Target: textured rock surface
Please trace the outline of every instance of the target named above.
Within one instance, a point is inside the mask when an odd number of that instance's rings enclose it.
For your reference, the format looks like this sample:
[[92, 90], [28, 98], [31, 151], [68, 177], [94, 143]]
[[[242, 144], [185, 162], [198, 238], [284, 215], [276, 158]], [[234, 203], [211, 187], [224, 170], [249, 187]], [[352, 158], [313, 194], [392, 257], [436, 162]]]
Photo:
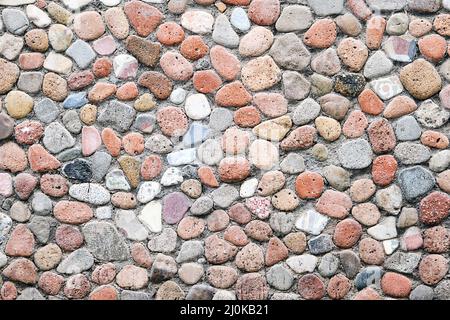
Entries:
[[216, 299], [450, 299], [448, 272], [450, 189], [450, 66], [448, 41], [450, 0], [311, 0], [291, 1], [269, 0], [126, 0], [0, 0], [0, 300], [17, 299]]

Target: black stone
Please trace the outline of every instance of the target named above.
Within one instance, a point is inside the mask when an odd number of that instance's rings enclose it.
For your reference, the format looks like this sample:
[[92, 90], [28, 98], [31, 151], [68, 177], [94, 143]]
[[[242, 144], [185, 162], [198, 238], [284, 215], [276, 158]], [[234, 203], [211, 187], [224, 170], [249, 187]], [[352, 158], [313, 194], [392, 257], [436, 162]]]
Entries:
[[89, 162], [81, 159], [77, 159], [65, 165], [63, 169], [63, 173], [70, 179], [79, 180], [77, 181], [84, 182], [89, 182], [92, 178], [92, 171], [91, 166]]
[[336, 76], [334, 87], [336, 92], [348, 97], [355, 97], [359, 95], [365, 87], [366, 83], [364, 76], [360, 74], [355, 74], [349, 73], [347, 74], [343, 74]]

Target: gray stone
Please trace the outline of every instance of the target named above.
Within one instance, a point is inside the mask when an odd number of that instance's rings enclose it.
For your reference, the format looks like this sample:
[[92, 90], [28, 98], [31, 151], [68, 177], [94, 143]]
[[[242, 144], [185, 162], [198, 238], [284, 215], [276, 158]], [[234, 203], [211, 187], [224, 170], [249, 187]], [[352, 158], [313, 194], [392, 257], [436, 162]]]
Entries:
[[420, 253], [406, 253], [399, 251], [397, 251], [385, 260], [384, 266], [386, 269], [395, 271], [403, 273], [410, 274], [414, 272], [420, 261], [422, 254]]
[[196, 149], [194, 148], [188, 148], [190, 149], [178, 150], [180, 151], [175, 151], [167, 155], [167, 160], [170, 166], [179, 166], [189, 164], [195, 161], [196, 157]]
[[233, 29], [227, 17], [223, 14], [219, 14], [216, 18], [212, 35], [212, 39], [217, 43], [226, 47], [233, 48], [237, 47], [239, 44], [239, 37]]
[[304, 171], [306, 168], [305, 164], [304, 159], [301, 155], [294, 153], [289, 153], [282, 161], [280, 164], [281, 171], [285, 173], [292, 174], [296, 174]]
[[7, 263], [7, 257], [4, 253], [0, 251], [0, 268], [3, 268]]
[[40, 300], [45, 300], [45, 299], [39, 291], [35, 288], [29, 287], [31, 288], [26, 288], [22, 290], [20, 294], [17, 298], [17, 300], [23, 301]]
[[344, 250], [339, 253], [340, 261], [341, 265], [344, 272], [348, 278], [352, 279], [356, 276], [359, 271], [361, 267], [361, 263], [359, 257], [353, 251], [349, 250]]
[[214, 205], [213, 201], [210, 197], [206, 196], [203, 196], [195, 200], [190, 209], [191, 214], [197, 216], [204, 215], [208, 213], [212, 210]]
[[100, 207], [96, 208], [95, 213], [95, 217], [100, 220], [107, 219], [111, 219], [113, 211], [112, 206], [102, 206], [104, 207]]
[[7, 215], [0, 211], [0, 244], [4, 241], [10, 230], [12, 226], [12, 219]]
[[122, 170], [118, 169], [114, 169], [107, 174], [105, 180], [105, 185], [108, 190], [112, 191], [119, 190], [123, 191], [127, 191], [131, 190], [131, 188]]
[[431, 158], [431, 153], [429, 148], [419, 143], [405, 142], [400, 143], [395, 147], [394, 152], [395, 157], [399, 160], [399, 162], [406, 165], [419, 164], [427, 161]]
[[149, 276], [151, 281], [154, 283], [159, 283], [163, 281], [171, 278], [176, 275], [177, 271], [177, 265], [175, 260], [170, 256], [159, 253], [156, 257], [152, 265]]
[[416, 224], [418, 220], [418, 214], [417, 209], [413, 208], [411, 208], [403, 207], [397, 221], [397, 227], [400, 228], [406, 228], [412, 226]]
[[430, 13], [438, 11], [441, 8], [442, 4], [442, 0], [408, 0], [408, 8], [412, 11], [414, 11], [422, 13]]
[[[434, 292], [433, 288], [425, 285], [420, 284], [422, 285], [419, 285], [410, 292], [409, 299], [412, 300], [433, 300], [434, 296]], [[449, 284], [449, 290], [450, 288], [450, 282]]]
[[94, 221], [86, 224], [82, 229], [87, 248], [94, 256], [96, 258], [103, 261], [121, 261], [129, 259], [129, 249], [123, 237], [111, 223], [100, 221], [101, 222]]
[[373, 54], [369, 57], [364, 67], [364, 75], [366, 78], [373, 79], [389, 74], [393, 68], [393, 63], [386, 55], [382, 50], [378, 50]]
[[143, 292], [139, 292], [127, 290], [123, 290], [120, 294], [120, 300], [152, 300], [152, 298], [150, 294]]
[[112, 158], [110, 154], [106, 152], [102, 151], [98, 151], [88, 158], [88, 159], [91, 164], [92, 176], [92, 180], [97, 182], [101, 182], [107, 173], [108, 170], [111, 163]]
[[298, 294], [293, 293], [289, 293], [275, 292], [271, 297], [270, 299], [273, 300], [301, 300], [301, 296]]
[[449, 120], [450, 116], [450, 112], [441, 107], [435, 103], [431, 100], [427, 100], [421, 104], [415, 113], [415, 117], [416, 117], [420, 124], [428, 128], [438, 128], [442, 126]]
[[186, 300], [212, 300], [213, 297], [217, 290], [217, 289], [214, 288], [208, 285], [202, 284], [199, 284], [195, 285], [190, 288], [186, 297]]
[[328, 223], [329, 219], [328, 217], [319, 213], [312, 209], [310, 209], [301, 213], [296, 221], [295, 225], [298, 230], [304, 231], [313, 235], [319, 235]]
[[435, 295], [436, 299], [441, 300], [450, 300], [450, 280], [443, 280], [438, 284], [434, 290]]
[[388, 76], [383, 78], [379, 78], [371, 81], [370, 85], [376, 94], [383, 100], [388, 100], [401, 93], [404, 89], [402, 83], [397, 75]]
[[350, 183], [351, 173], [340, 167], [332, 165], [324, 167], [323, 170], [323, 175], [329, 184], [334, 188], [340, 191], [343, 191], [350, 187]]
[[392, 185], [384, 189], [381, 189], [376, 192], [375, 199], [377, 206], [382, 209], [392, 214], [397, 215], [401, 209], [402, 203], [402, 193], [400, 188], [396, 185]]
[[171, 141], [166, 137], [161, 134], [154, 134], [147, 139], [145, 143], [145, 148], [150, 150], [151, 151], [158, 154], [165, 154], [171, 152], [173, 149], [173, 145]]
[[188, 147], [193, 147], [201, 143], [206, 140], [210, 133], [210, 129], [206, 126], [198, 122], [193, 122], [190, 126], [188, 130], [184, 136], [182, 141], [184, 146], [190, 148]]
[[329, 48], [325, 50], [320, 52], [312, 59], [311, 64], [311, 69], [316, 72], [328, 76], [332, 76], [338, 73], [341, 69], [341, 62], [337, 53], [334, 48]]
[[280, 212], [275, 212], [271, 214], [269, 222], [271, 227], [274, 232], [281, 235], [285, 235], [291, 232], [292, 229], [294, 225], [295, 219], [295, 218], [294, 214], [290, 213]]
[[286, 69], [301, 71], [308, 66], [311, 60], [311, 55], [310, 53], [301, 40], [295, 33], [288, 33], [276, 38], [269, 52], [269, 53], [273, 58], [277, 65]]
[[409, 116], [404, 116], [397, 120], [394, 125], [395, 131], [396, 136], [398, 140], [403, 141], [409, 141], [419, 139], [422, 133], [419, 125], [416, 120], [413, 116], [407, 115]]
[[33, 213], [39, 215], [48, 215], [52, 210], [53, 205], [51, 200], [48, 196], [43, 193], [39, 191], [38, 191], [34, 193], [31, 203], [31, 206], [33, 210]]
[[414, 166], [401, 170], [398, 175], [398, 182], [405, 197], [409, 202], [423, 196], [429, 192], [433, 188], [435, 184], [435, 180], [431, 172], [421, 166]]
[[316, 15], [323, 16], [333, 15], [341, 13], [343, 9], [344, 5], [344, 0], [331, 0], [327, 1], [319, 0], [308, 0], [308, 3]]
[[197, 151], [197, 156], [199, 160], [207, 165], [217, 165], [223, 158], [223, 153], [222, 148], [220, 144], [217, 140], [211, 139], [209, 139], [200, 145]]
[[92, 267], [94, 263], [94, 259], [91, 253], [85, 247], [80, 249], [76, 250], [71, 253], [58, 265], [57, 270], [60, 273], [69, 274], [69, 275], [82, 273], [84, 271], [88, 270]]
[[17, 37], [12, 35], [8, 33], [5, 33], [0, 39], [0, 46], [1, 50], [0, 51], [1, 53], [6, 59], [11, 60], [15, 60], [19, 55], [24, 45], [24, 41], [22, 37]]
[[372, 227], [367, 230], [367, 233], [375, 239], [380, 241], [385, 240], [391, 239], [397, 237], [396, 222], [396, 221], [395, 217], [389, 216], [391, 217], [386, 217], [386, 218], [376, 225]]
[[177, 239], [177, 234], [173, 229], [169, 228], [164, 228], [160, 234], [153, 237], [148, 243], [148, 248], [153, 252], [158, 252], [167, 253], [175, 251]]
[[80, 147], [74, 147], [65, 150], [58, 154], [56, 157], [59, 161], [64, 162], [71, 161], [75, 159], [83, 157], [82, 156], [82, 152]]
[[42, 141], [47, 150], [48, 150], [52, 153], [58, 153], [62, 151], [75, 145], [76, 140], [72, 136], [69, 131], [65, 128], [58, 122], [53, 122], [47, 126], [44, 132], [44, 136]]
[[209, 122], [209, 127], [217, 131], [223, 131], [229, 127], [233, 122], [233, 114], [230, 110], [223, 108], [214, 108], [211, 113], [210, 115]]
[[16, 201], [11, 206], [9, 214], [12, 219], [18, 222], [24, 222], [28, 221], [31, 215], [31, 213], [26, 203], [20, 201]]
[[293, 256], [289, 257], [286, 261], [286, 264], [295, 272], [299, 274], [304, 273], [310, 273], [314, 271], [317, 265], [318, 259], [318, 258], [312, 255], [308, 254], [301, 254], [303, 255]]
[[294, 111], [292, 115], [292, 120], [295, 124], [300, 126], [308, 123], [312, 121], [317, 118], [320, 114], [321, 109], [319, 104], [311, 98], [307, 98], [298, 105]]
[[130, 210], [117, 210], [115, 214], [114, 220], [117, 227], [126, 237], [128, 239], [136, 241], [142, 241], [146, 239], [148, 235], [148, 231], [147, 230], [138, 219], [134, 211]]
[[239, 198], [239, 194], [238, 190], [234, 187], [230, 185], [226, 184], [222, 184], [222, 185], [211, 193], [213, 200], [214, 204], [219, 207], [222, 208], [227, 208], [235, 201]]
[[187, 94], [187, 91], [182, 88], [177, 88], [173, 90], [169, 98], [171, 102], [176, 104], [180, 104], [184, 102]]
[[291, 5], [284, 8], [275, 25], [276, 30], [280, 32], [302, 31], [308, 29], [311, 25], [313, 21], [313, 16], [311, 11], [309, 7], [305, 6], [297, 5]]
[[84, 69], [88, 67], [96, 57], [96, 53], [94, 51], [88, 43], [82, 40], [78, 39], [66, 50], [65, 54], [73, 59], [80, 69]]
[[362, 169], [368, 167], [372, 162], [372, 155], [373, 157], [372, 149], [370, 145], [367, 140], [361, 139], [355, 139], [342, 144], [338, 152], [339, 161], [344, 168], [351, 169]]
[[333, 86], [334, 84], [333, 79], [327, 77], [316, 73], [315, 73], [310, 77], [311, 85], [311, 94], [315, 97], [320, 97], [329, 93], [333, 90]]
[[285, 98], [289, 100], [301, 100], [305, 99], [308, 95], [311, 89], [311, 83], [301, 74], [297, 72], [293, 71], [285, 71], [282, 76], [282, 82]]
[[[409, 19], [407, 14], [405, 13], [396, 13], [391, 16], [388, 21], [386, 27], [386, 32], [390, 35], [401, 35], [405, 33], [408, 29], [409, 23]], [[390, 1], [393, 2], [395, 1]]]
[[139, 190], [137, 196], [138, 201], [141, 203], [147, 203], [153, 200], [161, 191], [161, 184], [155, 181], [147, 181], [149, 182], [144, 182], [140, 185]]
[[357, 275], [354, 282], [355, 286], [358, 290], [361, 290], [372, 285], [374, 285], [378, 287], [380, 287], [380, 283], [383, 272], [382, 268], [377, 266], [370, 266], [365, 268], [359, 273]]
[[396, 11], [401, 10], [406, 6], [407, 0], [394, 0], [396, 1], [388, 0], [366, 0], [367, 3], [372, 10], [377, 11]]
[[5, 26], [8, 31], [13, 34], [17, 35], [21, 35], [25, 32], [29, 25], [29, 21], [27, 17], [24, 12], [18, 9], [13, 9], [7, 8], [2, 11], [2, 19]]
[[22, 72], [18, 80], [17, 85], [18, 89], [28, 93], [38, 93], [41, 89], [42, 84], [43, 80], [43, 73], [39, 72]]
[[14, 119], [10, 117], [7, 113], [3, 112], [1, 113], [0, 114], [0, 140], [5, 139], [12, 135], [12, 134], [14, 130]]
[[312, 238], [308, 241], [308, 245], [310, 253], [316, 255], [320, 255], [331, 251], [334, 247], [333, 241], [331, 236], [329, 235], [319, 235], [319, 236]]
[[43, 244], [47, 243], [49, 240], [52, 225], [56, 222], [55, 221], [54, 219], [47, 217], [35, 216], [31, 218], [31, 221], [27, 225], [30, 230], [34, 235], [38, 241], [39, 242]]
[[340, 263], [339, 258], [336, 254], [331, 253], [327, 253], [322, 257], [319, 265], [318, 268], [319, 273], [324, 277], [330, 277], [334, 275], [337, 271]]
[[160, 183], [164, 186], [171, 186], [179, 184], [183, 182], [184, 178], [183, 179], [183, 174], [181, 170], [175, 167], [169, 167], [163, 174], [161, 178]]
[[63, 116], [62, 121], [67, 130], [71, 133], [75, 134], [79, 134], [81, 130], [82, 126], [82, 123], [76, 110], [70, 110], [65, 112]]
[[439, 71], [442, 76], [449, 82], [450, 82], [450, 59], [448, 59], [439, 67]]
[[251, 24], [246, 12], [243, 8], [239, 7], [234, 7], [232, 13], [231, 11], [230, 21], [233, 26], [237, 29], [242, 32], [248, 31], [250, 28]]
[[98, 119], [99, 124], [104, 127], [109, 127], [120, 132], [124, 132], [128, 130], [133, 122], [136, 112], [132, 107], [116, 100], [112, 100], [108, 106], [103, 108], [100, 112]]
[[179, 252], [176, 258], [176, 262], [178, 263], [182, 263], [190, 261], [195, 261], [202, 256], [203, 256], [204, 252], [204, 248], [202, 242], [197, 240], [193, 240], [189, 241], [186, 241], [182, 244]]
[[74, 198], [80, 201], [89, 203], [97, 206], [102, 205], [109, 203], [110, 199], [110, 193], [104, 187], [99, 184], [91, 183], [83, 183], [79, 184], [72, 185], [69, 189], [69, 195]]
[[294, 280], [294, 278], [291, 272], [281, 264], [279, 264], [270, 268], [266, 275], [267, 280], [268, 284], [278, 290], [287, 290], [292, 287]]
[[432, 156], [429, 162], [429, 167], [432, 171], [437, 172], [441, 172], [448, 168], [450, 165], [450, 150], [443, 150], [438, 152]]

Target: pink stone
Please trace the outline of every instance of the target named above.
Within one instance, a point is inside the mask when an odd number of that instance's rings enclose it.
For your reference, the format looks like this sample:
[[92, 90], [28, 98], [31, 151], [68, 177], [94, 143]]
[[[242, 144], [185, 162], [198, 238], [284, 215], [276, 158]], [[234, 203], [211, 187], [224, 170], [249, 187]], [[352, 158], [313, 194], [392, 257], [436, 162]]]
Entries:
[[183, 217], [191, 205], [191, 203], [187, 196], [180, 192], [174, 192], [165, 196], [162, 201], [163, 211], [163, 217], [165, 222], [169, 224], [175, 224], [179, 222]]
[[84, 156], [88, 156], [94, 153], [101, 145], [101, 138], [100, 134], [96, 128], [92, 126], [88, 127], [84, 126], [82, 130], [82, 152]]
[[11, 196], [13, 192], [12, 185], [12, 179], [10, 175], [6, 173], [0, 173], [0, 195], [6, 197], [7, 197]]
[[112, 36], [108, 35], [108, 36], [103, 37], [93, 42], [93, 48], [98, 54], [103, 55], [109, 55], [113, 53], [117, 48], [117, 44]]
[[32, 175], [28, 173], [20, 173], [15, 177], [14, 181], [14, 185], [15, 191], [20, 199], [24, 200], [28, 198], [34, 190], [37, 184], [37, 179]]
[[441, 103], [446, 109], [450, 109], [450, 85], [448, 85], [442, 89], [439, 95], [441, 102]]
[[161, 57], [160, 62], [161, 67], [166, 75], [170, 78], [174, 80], [185, 81], [191, 78], [193, 73], [193, 67], [191, 63], [180, 54], [178, 52], [170, 51], [172, 52], [167, 52]]
[[271, 212], [271, 208], [270, 210], [271, 204], [270, 199], [261, 197], [251, 197], [246, 200], [245, 204], [250, 211], [261, 219], [265, 219], [268, 218]]

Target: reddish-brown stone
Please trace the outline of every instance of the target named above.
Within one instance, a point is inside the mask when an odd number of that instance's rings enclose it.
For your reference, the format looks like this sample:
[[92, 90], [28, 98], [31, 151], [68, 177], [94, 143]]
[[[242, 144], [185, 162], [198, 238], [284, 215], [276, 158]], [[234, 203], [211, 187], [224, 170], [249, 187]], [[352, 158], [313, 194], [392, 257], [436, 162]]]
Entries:
[[136, 31], [139, 36], [146, 37], [157, 28], [157, 27], [161, 22], [164, 16], [159, 10], [152, 6], [143, 2], [132, 0], [134, 1], [127, 2], [124, 7], [124, 11], [130, 23]]
[[249, 92], [248, 92], [240, 81], [236, 81], [225, 85], [216, 93], [215, 97], [215, 101], [218, 105], [226, 107], [241, 107], [246, 105], [251, 102], [252, 97]]
[[315, 206], [318, 212], [325, 214], [333, 218], [343, 219], [348, 215], [350, 210], [352, 206], [352, 202], [349, 196], [342, 192], [331, 190], [326, 190], [319, 199]]
[[214, 174], [214, 172], [212, 168], [207, 166], [203, 166], [199, 168], [197, 172], [200, 179], [201, 183], [209, 187], [215, 188], [219, 186], [219, 184]]
[[331, 298], [337, 300], [343, 299], [347, 295], [350, 290], [352, 286], [351, 282], [346, 276], [342, 274], [338, 274], [338, 275], [333, 276], [330, 280], [327, 287], [327, 292], [330, 297]]
[[303, 276], [299, 279], [297, 288], [298, 292], [304, 299], [309, 300], [318, 300], [322, 298], [325, 294], [325, 286], [323, 282], [317, 275], [313, 274], [308, 274]]
[[431, 225], [438, 224], [448, 217], [450, 209], [450, 196], [445, 193], [436, 191], [431, 193], [421, 200], [419, 207], [420, 215], [419, 213], [420, 221], [426, 224]]
[[173, 85], [171, 80], [163, 74], [155, 71], [147, 71], [140, 76], [138, 80], [138, 84], [149, 89], [153, 93], [156, 98], [163, 100], [169, 97], [172, 90]]
[[378, 157], [374, 159], [372, 166], [372, 178], [374, 183], [381, 186], [386, 186], [390, 184], [394, 179], [397, 171], [398, 165], [396, 160], [393, 156], [389, 155], [378, 156]]
[[244, 107], [240, 108], [234, 112], [234, 121], [238, 126], [247, 128], [251, 128], [257, 125], [261, 122], [261, 115], [257, 108], [256, 108], [252, 106], [246, 106], [248, 107]]
[[320, 197], [324, 189], [324, 180], [320, 174], [315, 172], [306, 171], [300, 174], [297, 178], [295, 182], [295, 189], [298, 196], [303, 199], [314, 199]]
[[372, 122], [367, 130], [370, 141], [372, 148], [375, 153], [383, 153], [388, 152], [394, 149], [396, 145], [396, 137], [393, 129], [391, 125], [388, 120], [384, 119], [380, 119]]
[[396, 273], [392, 272], [388, 272], [384, 274], [381, 280], [381, 287], [384, 293], [389, 296], [397, 298], [404, 298], [408, 297], [411, 290], [412, 284], [410, 279], [403, 275]]
[[362, 111], [368, 114], [373, 115], [378, 115], [382, 112], [384, 108], [384, 104], [382, 100], [377, 96], [375, 92], [370, 89], [364, 89], [360, 94], [358, 97], [358, 101]]
[[250, 175], [250, 164], [248, 160], [242, 157], [228, 157], [220, 161], [218, 170], [220, 179], [224, 182], [238, 182], [243, 180]]
[[93, 216], [93, 212], [91, 208], [86, 204], [81, 202], [64, 200], [57, 203], [54, 208], [53, 212], [56, 219], [61, 222], [65, 223], [74, 224], [81, 224], [86, 222], [90, 220]]
[[334, 231], [333, 240], [336, 245], [341, 248], [350, 248], [355, 245], [358, 241], [362, 234], [362, 228], [360, 224], [356, 221], [352, 219], [346, 219], [339, 222], [336, 226]]
[[193, 78], [193, 84], [195, 89], [199, 92], [207, 94], [215, 91], [222, 85], [222, 81], [215, 71], [211, 70], [202, 70], [194, 73]]
[[230, 81], [235, 79], [239, 73], [241, 68], [240, 62], [237, 57], [230, 52], [222, 46], [215, 45], [217, 46], [212, 47], [210, 51], [210, 57], [212, 65], [217, 72], [226, 80]]
[[207, 54], [209, 50], [208, 46], [204, 43], [203, 39], [199, 36], [194, 35], [192, 36], [188, 36], [181, 44], [180, 49], [180, 53], [186, 58], [192, 60], [197, 60], [201, 58]]
[[318, 48], [322, 49], [330, 47], [335, 41], [337, 36], [337, 30], [335, 22], [331, 19], [320, 19], [314, 22], [313, 24], [307, 31], [304, 35], [304, 42], [308, 47]]

